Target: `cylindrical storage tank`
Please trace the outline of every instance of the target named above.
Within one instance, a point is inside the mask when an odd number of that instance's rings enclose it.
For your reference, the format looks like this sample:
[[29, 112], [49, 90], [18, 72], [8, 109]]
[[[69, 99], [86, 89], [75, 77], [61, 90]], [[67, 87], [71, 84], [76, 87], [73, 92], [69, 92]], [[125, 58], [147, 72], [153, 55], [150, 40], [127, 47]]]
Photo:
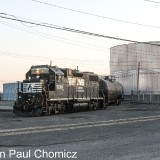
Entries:
[[[17, 95], [18, 83], [4, 83], [3, 86], [3, 100], [12, 101], [16, 100], [17, 99]], [[21, 88], [21, 83], [19, 83], [19, 91]]]
[[155, 41], [155, 42], [134, 43], [127, 44], [115, 46], [111, 48], [110, 49], [110, 74], [116, 77], [116, 81], [120, 82], [122, 85], [124, 89], [124, 94], [127, 95], [131, 95], [132, 90], [135, 94], [139, 92], [151, 93], [156, 93], [160, 91], [160, 85], [158, 82], [160, 75], [160, 42]]
[[107, 102], [108, 100], [108, 103], [115, 102], [120, 103], [123, 97], [123, 88], [121, 84], [117, 82], [105, 79], [101, 79], [99, 83], [100, 85], [100, 92], [102, 92], [105, 96]]

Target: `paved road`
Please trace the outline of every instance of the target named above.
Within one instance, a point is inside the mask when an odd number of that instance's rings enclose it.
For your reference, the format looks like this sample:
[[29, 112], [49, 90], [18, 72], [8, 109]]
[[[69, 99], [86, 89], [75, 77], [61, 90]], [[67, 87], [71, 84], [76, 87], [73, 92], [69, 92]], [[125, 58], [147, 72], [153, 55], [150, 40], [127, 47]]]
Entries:
[[0, 111], [3, 110], [4, 111], [13, 110], [13, 107], [14, 101], [0, 101]]
[[[20, 117], [13, 115], [11, 111], [0, 112], [0, 159], [26, 159], [28, 155], [28, 159], [70, 159], [91, 160], [89, 159], [98, 160], [126, 160], [130, 159], [143, 160], [160, 160], [160, 106], [156, 105], [145, 105], [123, 104], [119, 106], [110, 106], [106, 111], [102, 110], [86, 112], [82, 112], [52, 116], [38, 117]], [[22, 156], [24, 158], [18, 158]]]

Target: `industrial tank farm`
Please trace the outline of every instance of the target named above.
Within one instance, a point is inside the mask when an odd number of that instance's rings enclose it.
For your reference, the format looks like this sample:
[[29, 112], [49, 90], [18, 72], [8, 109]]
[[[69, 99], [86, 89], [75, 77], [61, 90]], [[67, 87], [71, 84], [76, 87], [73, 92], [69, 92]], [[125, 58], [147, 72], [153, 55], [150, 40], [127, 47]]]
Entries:
[[89, 110], [104, 109], [111, 103], [115, 103], [120, 104], [123, 98], [123, 89], [122, 85], [118, 83], [112, 78], [106, 77], [102, 78], [98, 75], [91, 72], [81, 72], [67, 68], [60, 68], [56, 66], [42, 65], [38, 66], [32, 66], [26, 74], [26, 78], [19, 86], [18, 90], [19, 90], [17, 98], [13, 107], [13, 112], [18, 115], [26, 116], [43, 115], [58, 114], [72, 111], [78, 108], [85, 108], [85, 110]]
[[115, 46], [110, 49], [110, 73], [116, 77], [116, 80], [122, 84], [124, 88], [124, 95], [131, 95], [132, 90], [136, 95], [138, 92], [150, 94], [148, 93], [157, 94], [160, 90], [160, 86], [159, 82], [160, 76], [160, 42], [146, 42], [142, 43], [133, 43]]

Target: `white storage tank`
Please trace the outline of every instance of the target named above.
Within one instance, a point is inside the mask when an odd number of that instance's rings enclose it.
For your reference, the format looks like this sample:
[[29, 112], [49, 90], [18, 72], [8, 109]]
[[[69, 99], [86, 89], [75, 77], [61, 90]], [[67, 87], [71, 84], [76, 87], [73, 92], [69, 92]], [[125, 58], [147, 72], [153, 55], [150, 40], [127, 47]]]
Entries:
[[[6, 101], [15, 100], [17, 99], [17, 97], [18, 83], [4, 83], [3, 86], [3, 100], [8, 100]], [[19, 88], [21, 84], [19, 82]]]
[[148, 93], [146, 92], [155, 94], [160, 93], [160, 85], [159, 81], [160, 77], [160, 42], [155, 42], [134, 43], [133, 43], [115, 46], [110, 49], [110, 69], [111, 75], [115, 76], [117, 81], [121, 83], [123, 86], [125, 95], [130, 95], [132, 90], [138, 93], [138, 91]]

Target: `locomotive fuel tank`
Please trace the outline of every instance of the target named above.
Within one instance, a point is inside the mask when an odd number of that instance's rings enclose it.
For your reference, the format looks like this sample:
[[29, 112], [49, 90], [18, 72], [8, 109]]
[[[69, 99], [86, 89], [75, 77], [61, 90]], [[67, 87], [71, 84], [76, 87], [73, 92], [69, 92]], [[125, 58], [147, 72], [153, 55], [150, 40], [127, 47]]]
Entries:
[[100, 92], [101, 92], [100, 94], [105, 96], [105, 101], [109, 103], [117, 103], [119, 105], [121, 102], [123, 98], [123, 89], [122, 85], [118, 82], [115, 81], [115, 80], [108, 77], [107, 77], [100, 79], [100, 83], [99, 81], [100, 87]]

